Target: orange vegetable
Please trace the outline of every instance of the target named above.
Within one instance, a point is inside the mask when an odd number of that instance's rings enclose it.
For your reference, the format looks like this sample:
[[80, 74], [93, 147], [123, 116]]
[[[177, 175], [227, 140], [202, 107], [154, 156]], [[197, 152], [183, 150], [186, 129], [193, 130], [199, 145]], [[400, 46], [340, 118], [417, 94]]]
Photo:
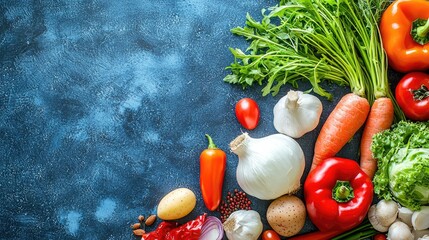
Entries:
[[395, 70], [400, 72], [421, 71], [429, 70], [429, 1], [421, 0], [397, 0], [390, 5], [383, 13], [380, 23], [380, 30], [384, 48], [388, 56], [390, 66]]
[[390, 128], [393, 122], [394, 116], [394, 107], [391, 99], [386, 97], [382, 97], [375, 100], [371, 108], [370, 112], [366, 121], [364, 130], [363, 131], [360, 146], [360, 166], [363, 171], [372, 179], [373, 178], [377, 168], [377, 164], [376, 159], [373, 158], [372, 153], [370, 149], [372, 141], [372, 137], [377, 133]]
[[349, 93], [343, 96], [334, 109], [330, 114], [322, 127], [315, 144], [313, 160], [311, 170], [320, 164], [324, 159], [335, 156], [363, 125], [368, 115], [370, 108], [368, 100], [353, 93]]
[[211, 211], [216, 210], [220, 203], [222, 196], [222, 190], [226, 165], [226, 153], [215, 145], [211, 137], [207, 133], [206, 136], [209, 142], [208, 147], [201, 152], [200, 157], [200, 186], [203, 199], [206, 207]]

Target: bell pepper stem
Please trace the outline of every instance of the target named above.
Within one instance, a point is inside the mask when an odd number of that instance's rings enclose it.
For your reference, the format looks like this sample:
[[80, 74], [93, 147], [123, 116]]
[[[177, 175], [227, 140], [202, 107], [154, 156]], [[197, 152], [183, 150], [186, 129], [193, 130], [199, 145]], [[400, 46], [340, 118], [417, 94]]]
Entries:
[[337, 180], [337, 181], [332, 191], [332, 198], [338, 202], [342, 203], [343, 202], [347, 202], [354, 198], [354, 194], [352, 186], [351, 186], [349, 181], [343, 181]]
[[422, 84], [420, 88], [416, 89], [410, 89], [411, 94], [413, 95], [413, 99], [416, 101], [420, 101], [428, 97], [429, 97], [429, 90], [426, 86]]
[[210, 136], [211, 135], [205, 134], [206, 138], [207, 138], [209, 143], [208, 144], [208, 149], [217, 149], [217, 147], [214, 142]]
[[411, 36], [415, 42], [421, 45], [425, 45], [425, 44], [429, 43], [429, 19], [417, 19], [413, 21], [412, 25], [411, 32], [410, 31]]
[[429, 32], [429, 19], [428, 19], [425, 24], [425, 25], [418, 27], [417, 30], [416, 34], [420, 37], [426, 37], [426, 36]]

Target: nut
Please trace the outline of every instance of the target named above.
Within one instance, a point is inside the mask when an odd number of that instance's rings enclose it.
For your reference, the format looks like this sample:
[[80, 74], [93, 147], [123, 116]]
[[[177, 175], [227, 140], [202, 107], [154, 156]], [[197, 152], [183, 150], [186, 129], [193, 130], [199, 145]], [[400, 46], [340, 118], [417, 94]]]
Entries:
[[134, 230], [133, 231], [134, 235], [137, 236], [141, 236], [146, 233], [143, 229], [136, 229]]
[[141, 228], [141, 223], [135, 223], [131, 225], [132, 230], [133, 229], [137, 229]]
[[157, 217], [155, 216], [157, 215], [151, 215], [146, 219], [145, 224], [145, 225], [150, 226], [155, 222]]
[[143, 215], [139, 215], [138, 217], [138, 221], [141, 222], [145, 221], [143, 220], [145, 219]]

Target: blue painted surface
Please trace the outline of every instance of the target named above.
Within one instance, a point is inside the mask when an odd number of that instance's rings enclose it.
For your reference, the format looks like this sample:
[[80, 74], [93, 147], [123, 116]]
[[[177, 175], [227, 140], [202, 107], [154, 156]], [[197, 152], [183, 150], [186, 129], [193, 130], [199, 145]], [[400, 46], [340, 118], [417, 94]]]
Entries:
[[[228, 163], [224, 189], [225, 193], [237, 187], [235, 176], [237, 157], [228, 151], [228, 143], [244, 131], [235, 119], [234, 105], [241, 97], [252, 97], [260, 103], [262, 117], [258, 128], [250, 132], [254, 138], [276, 133], [272, 125], [272, 109], [276, 101], [283, 95], [262, 97], [258, 87], [244, 91], [240, 87], [227, 84], [222, 81], [227, 72], [224, 68], [234, 60], [227, 47], [245, 48], [247, 43], [229, 32], [232, 27], [243, 25], [247, 11], [258, 17], [261, 9], [274, 5], [275, 1], [178, 0], [78, 1], [0, 1], [0, 67], [0, 151], [1, 160], [0, 232], [3, 239], [133, 239], [129, 225], [135, 222], [138, 215], [154, 213], [158, 202], [166, 193], [178, 187], [188, 187], [196, 193], [198, 200], [195, 210], [183, 222], [206, 212], [199, 189], [199, 154], [207, 145], [204, 133], [210, 134], [220, 148], [228, 153]], [[312, 151], [319, 128], [298, 140], [304, 150], [308, 164], [311, 160]], [[333, 102], [324, 102], [323, 122], [338, 99], [347, 89], [337, 88]], [[270, 202], [253, 199], [253, 208], [259, 211], [266, 227], [265, 211]], [[353, 140], [341, 154], [356, 159], [357, 146]], [[302, 232], [314, 231], [314, 226], [308, 221]], [[303, 83], [302, 91], [310, 87]]]

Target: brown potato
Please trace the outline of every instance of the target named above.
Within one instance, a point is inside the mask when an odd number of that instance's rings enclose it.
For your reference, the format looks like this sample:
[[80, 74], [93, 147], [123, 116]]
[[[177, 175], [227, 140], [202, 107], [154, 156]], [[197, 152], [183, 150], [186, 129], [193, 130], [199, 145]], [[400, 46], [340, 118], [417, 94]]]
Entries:
[[303, 227], [305, 223], [306, 217], [306, 209], [304, 204], [302, 200], [297, 197], [293, 195], [285, 195], [274, 200], [268, 207], [266, 216], [268, 222], [272, 229], [282, 236], [289, 237], [295, 235], [300, 232]]

